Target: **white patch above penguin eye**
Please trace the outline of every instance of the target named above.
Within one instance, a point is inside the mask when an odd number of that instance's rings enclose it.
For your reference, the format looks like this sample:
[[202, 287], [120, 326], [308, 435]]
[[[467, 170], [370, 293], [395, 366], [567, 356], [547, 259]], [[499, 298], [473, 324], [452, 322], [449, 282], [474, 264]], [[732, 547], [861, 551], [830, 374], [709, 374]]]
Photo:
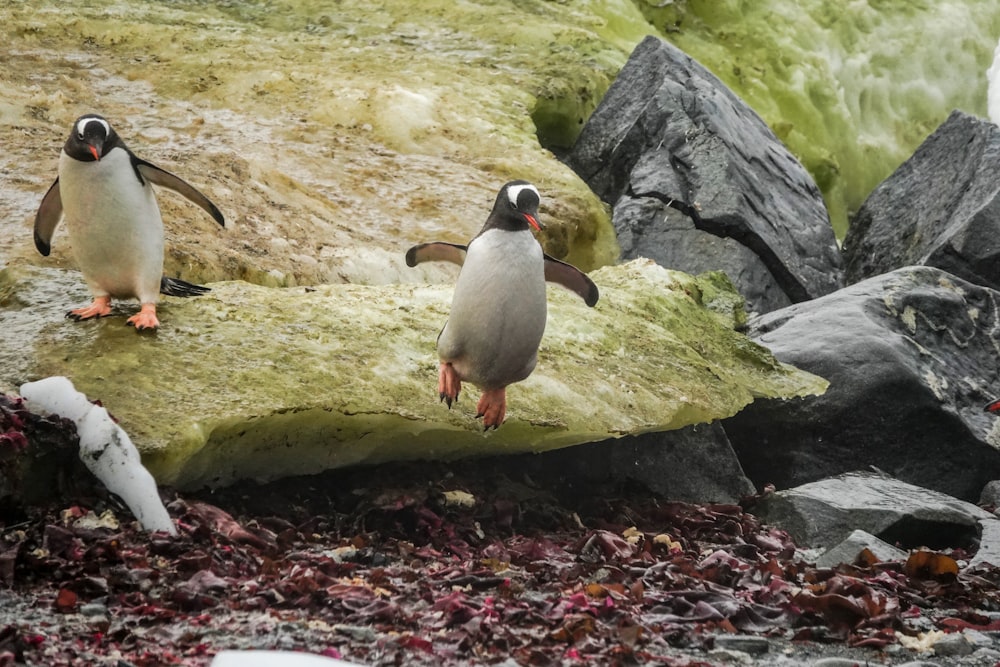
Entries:
[[87, 126], [91, 123], [97, 123], [103, 127], [105, 131], [105, 137], [110, 136], [110, 126], [105, 120], [100, 118], [89, 117], [80, 120], [77, 125], [77, 135], [79, 139], [83, 139], [85, 135]]
[[524, 190], [531, 190], [540, 201], [540, 196], [537, 190], [533, 185], [525, 183], [526, 184], [521, 184], [510, 186], [507, 191], [509, 200], [513, 208], [518, 209], [518, 199], [520, 195]]

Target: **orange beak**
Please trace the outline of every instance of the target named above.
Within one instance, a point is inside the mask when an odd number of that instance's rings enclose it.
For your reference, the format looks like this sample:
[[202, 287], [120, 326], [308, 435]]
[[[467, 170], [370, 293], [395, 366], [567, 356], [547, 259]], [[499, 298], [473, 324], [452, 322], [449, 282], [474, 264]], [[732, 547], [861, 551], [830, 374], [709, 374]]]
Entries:
[[541, 231], [542, 227], [535, 217], [529, 214], [525, 213], [524, 212], [523, 216], [536, 231]]
[[92, 145], [88, 145], [88, 148], [91, 153], [96, 161], [100, 161], [100, 156], [96, 147]]

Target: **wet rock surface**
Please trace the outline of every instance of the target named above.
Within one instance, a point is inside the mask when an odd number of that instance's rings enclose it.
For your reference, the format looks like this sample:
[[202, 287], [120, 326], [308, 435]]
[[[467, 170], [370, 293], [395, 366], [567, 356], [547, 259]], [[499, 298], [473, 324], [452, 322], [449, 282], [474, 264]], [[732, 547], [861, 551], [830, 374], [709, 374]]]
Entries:
[[[680, 252], [672, 249], [675, 237], [695, 256], [707, 246], [710, 260], [728, 273], [749, 301], [751, 311], [763, 312], [832, 292], [843, 285], [841, 259], [821, 195], [811, 177], [758, 116], [714, 76], [686, 54], [660, 39], [649, 37], [639, 44], [584, 128], [567, 160], [599, 196], [614, 207], [614, 223], [626, 257], [649, 256], [670, 266]], [[678, 213], [688, 218], [687, 229], [672, 223]], [[661, 213], [655, 202], [677, 211]], [[746, 249], [733, 254], [734, 243]]]
[[865, 531], [892, 545], [899, 545], [905, 548], [929, 547], [939, 549], [960, 546], [968, 548], [977, 543], [983, 522], [998, 522], [995, 516], [979, 507], [930, 490], [905, 483], [882, 474], [855, 472], [806, 484], [769, 495], [758, 506], [757, 511], [766, 521], [789, 532], [799, 545], [810, 547], [834, 545], [848, 538], [857, 529]]
[[934, 266], [970, 282], [997, 290], [1000, 286], [1000, 218], [1000, 131], [994, 123], [956, 110], [923, 143], [912, 156], [870, 194], [855, 217], [844, 241], [844, 253], [848, 279], [853, 282], [909, 265]]
[[756, 492], [754, 486], [746, 476], [720, 424], [715, 421], [674, 430], [622, 437], [548, 452], [546, 457], [524, 459], [524, 472], [530, 476], [535, 470], [547, 477], [558, 475], [560, 483], [582, 489], [590, 485], [601, 485], [610, 483], [631, 484], [646, 488], [658, 497], [693, 503], [734, 503]]
[[985, 483], [1000, 477], [996, 418], [981, 408], [998, 388], [999, 293], [967, 282], [932, 267], [908, 267], [852, 285], [828, 296], [771, 313], [750, 321], [750, 336], [770, 348], [777, 357], [828, 379], [832, 385], [823, 397], [800, 401], [756, 403], [725, 423], [726, 431], [750, 479], [759, 486], [771, 482], [781, 489], [872, 465], [899, 479], [971, 501], [978, 500]]
[[[452, 288], [447, 285], [339, 285], [278, 289], [235, 282], [216, 284], [207, 296], [164, 303], [161, 328], [154, 336], [139, 336], [117, 312], [99, 321], [67, 321], [62, 304], [47, 299], [56, 285], [72, 285], [72, 276], [12, 268], [0, 273], [0, 286], [7, 277], [23, 307], [0, 310], [0, 325], [8, 335], [0, 340], [0, 384], [15, 385], [54, 374], [69, 377], [79, 391], [103, 403], [141, 450], [143, 461], [160, 483], [185, 488], [224, 485], [240, 479], [268, 480], [336, 467], [393, 460], [439, 459], [551, 449], [676, 428], [733, 415], [749, 402], [764, 396], [796, 396], [825, 390], [826, 381], [776, 361], [770, 353], [735, 330], [738, 297], [723, 276], [692, 277], [639, 260], [591, 273], [602, 292], [596, 308], [589, 308], [577, 296], [557, 286], [549, 288], [549, 320], [534, 374], [510, 388], [507, 421], [487, 435], [475, 417], [476, 388], [466, 384], [457, 404], [450, 409], [438, 400], [435, 340], [447, 317]], [[35, 340], [28, 355], [19, 341]]]

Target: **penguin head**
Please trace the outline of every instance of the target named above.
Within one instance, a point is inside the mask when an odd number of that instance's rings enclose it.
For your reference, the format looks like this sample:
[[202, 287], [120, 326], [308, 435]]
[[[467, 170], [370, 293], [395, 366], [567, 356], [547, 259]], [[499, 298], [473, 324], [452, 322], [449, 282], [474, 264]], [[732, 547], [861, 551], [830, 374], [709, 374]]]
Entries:
[[98, 161], [110, 151], [119, 141], [115, 132], [104, 118], [96, 114], [86, 114], [75, 121], [64, 147], [65, 152], [74, 159], [86, 162], [93, 161]]
[[515, 180], [505, 184], [499, 192], [492, 211], [486, 223], [485, 228], [499, 228], [512, 231], [518, 231], [530, 228], [540, 231], [543, 227], [538, 220], [538, 207], [540, 203], [540, 196], [535, 186], [525, 180]]

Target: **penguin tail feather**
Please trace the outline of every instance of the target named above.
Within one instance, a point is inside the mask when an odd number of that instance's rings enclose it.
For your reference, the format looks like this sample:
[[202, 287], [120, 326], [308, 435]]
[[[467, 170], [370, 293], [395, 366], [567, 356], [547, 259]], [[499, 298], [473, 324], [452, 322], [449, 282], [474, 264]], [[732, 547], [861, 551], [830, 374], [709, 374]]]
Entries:
[[212, 290], [208, 287], [198, 285], [176, 278], [170, 278], [165, 276], [161, 278], [160, 293], [165, 295], [179, 297], [189, 297], [202, 295]]

